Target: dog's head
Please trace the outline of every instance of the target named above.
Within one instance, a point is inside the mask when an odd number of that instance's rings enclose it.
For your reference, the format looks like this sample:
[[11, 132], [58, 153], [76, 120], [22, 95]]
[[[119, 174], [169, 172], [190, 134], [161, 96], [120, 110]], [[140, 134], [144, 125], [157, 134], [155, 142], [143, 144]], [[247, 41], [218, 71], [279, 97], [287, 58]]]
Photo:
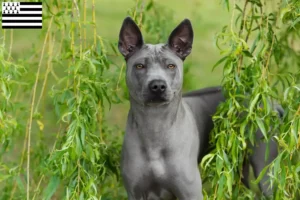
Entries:
[[191, 23], [188, 19], [183, 20], [172, 32], [169, 37], [167, 44], [159, 44], [153, 45], [144, 43], [140, 29], [130, 17], [126, 17], [120, 31], [118, 48], [122, 55], [124, 56], [127, 63], [126, 76], [126, 82], [129, 89], [130, 95], [133, 98], [139, 103], [145, 105], [153, 105], [169, 103], [176, 96], [180, 95], [182, 86], [183, 76], [183, 62], [190, 53], [192, 48], [193, 36], [193, 31]]

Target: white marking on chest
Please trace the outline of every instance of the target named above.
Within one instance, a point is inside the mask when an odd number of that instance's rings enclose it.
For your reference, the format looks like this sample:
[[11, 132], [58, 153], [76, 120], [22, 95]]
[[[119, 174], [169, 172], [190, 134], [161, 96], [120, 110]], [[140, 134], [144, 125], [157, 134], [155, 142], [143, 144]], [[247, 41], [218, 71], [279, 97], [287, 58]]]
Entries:
[[150, 168], [151, 172], [152, 172], [154, 177], [157, 178], [163, 178], [166, 173], [165, 164], [164, 166], [164, 161], [161, 159], [154, 159], [149, 161], [149, 165], [148, 165]]

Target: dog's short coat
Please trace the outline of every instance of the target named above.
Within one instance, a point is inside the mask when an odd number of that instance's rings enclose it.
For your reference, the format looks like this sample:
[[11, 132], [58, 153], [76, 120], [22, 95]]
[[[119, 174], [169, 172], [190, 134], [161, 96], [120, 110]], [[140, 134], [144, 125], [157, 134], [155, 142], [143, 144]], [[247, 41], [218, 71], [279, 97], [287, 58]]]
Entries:
[[[178, 198], [180, 200], [203, 200], [201, 179], [198, 164], [208, 148], [209, 134], [213, 127], [212, 116], [215, 112], [218, 105], [225, 100], [220, 87], [216, 87], [188, 93], [182, 96], [183, 70], [183, 62], [192, 50], [193, 32], [190, 21], [186, 19], [179, 24], [170, 35], [167, 44], [159, 44], [153, 45], [144, 43], [142, 35], [138, 27], [131, 18], [127, 17], [124, 21], [119, 36], [119, 49], [127, 62], [126, 75], [126, 81], [130, 95], [130, 110], [128, 116], [126, 131], [122, 150], [121, 171], [129, 200], [169, 200]], [[264, 161], [266, 145], [260, 141], [257, 147], [251, 147], [254, 153], [250, 158], [256, 176], [269, 163], [277, 156], [277, 148], [275, 143], [271, 140], [269, 161]], [[267, 185], [260, 184], [261, 190], [266, 194], [271, 192]], [[248, 171], [244, 170], [244, 183], [248, 183], [247, 177]], [[259, 130], [256, 137], [260, 139], [262, 135]], [[262, 182], [268, 179], [266, 175]]]

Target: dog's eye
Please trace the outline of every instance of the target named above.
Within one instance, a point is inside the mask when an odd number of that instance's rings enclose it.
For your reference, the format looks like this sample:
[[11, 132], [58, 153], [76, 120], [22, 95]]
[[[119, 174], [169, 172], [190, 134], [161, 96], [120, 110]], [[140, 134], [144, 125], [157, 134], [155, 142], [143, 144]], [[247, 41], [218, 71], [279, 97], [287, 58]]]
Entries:
[[170, 63], [167, 67], [170, 69], [174, 69], [175, 67], [175, 65], [171, 64]]
[[140, 64], [138, 64], [134, 66], [138, 69], [140, 69], [144, 68], [144, 65]]

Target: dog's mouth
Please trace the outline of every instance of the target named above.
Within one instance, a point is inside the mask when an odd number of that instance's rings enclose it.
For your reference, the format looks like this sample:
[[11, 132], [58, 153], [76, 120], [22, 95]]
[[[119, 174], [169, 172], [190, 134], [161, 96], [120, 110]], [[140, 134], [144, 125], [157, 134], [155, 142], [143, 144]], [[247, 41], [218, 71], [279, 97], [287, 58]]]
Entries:
[[169, 99], [164, 95], [163, 96], [161, 95], [153, 95], [149, 96], [145, 102], [145, 105], [152, 106], [162, 105], [165, 104], [169, 103]]

